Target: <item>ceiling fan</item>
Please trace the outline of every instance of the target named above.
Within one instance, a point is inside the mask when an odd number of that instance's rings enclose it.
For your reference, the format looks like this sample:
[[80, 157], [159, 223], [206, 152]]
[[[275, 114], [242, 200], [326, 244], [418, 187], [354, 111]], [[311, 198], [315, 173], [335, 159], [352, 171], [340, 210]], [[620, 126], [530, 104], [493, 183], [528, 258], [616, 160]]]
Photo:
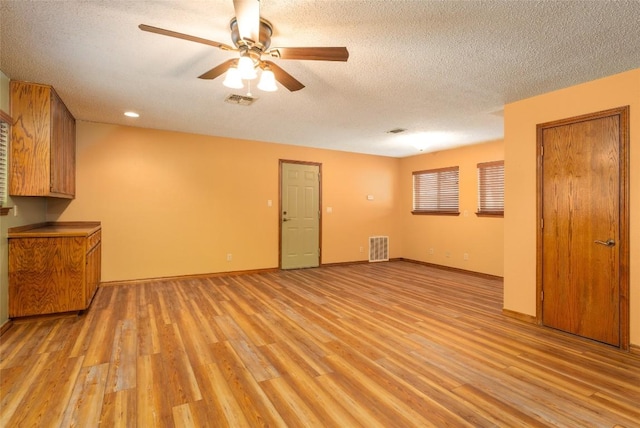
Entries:
[[269, 91], [276, 90], [275, 79], [290, 91], [296, 91], [302, 89], [304, 85], [272, 61], [262, 57], [297, 60], [347, 61], [349, 56], [346, 47], [270, 47], [273, 27], [270, 22], [260, 17], [260, 0], [233, 0], [236, 17], [230, 21], [231, 37], [235, 47], [223, 43], [143, 24], [138, 25], [141, 30], [213, 46], [226, 51], [238, 52], [240, 56], [223, 62], [198, 77], [202, 79], [214, 79], [227, 72], [224, 84], [230, 87], [239, 88], [243, 86], [242, 80], [250, 80], [257, 77], [257, 69], [263, 70], [258, 88]]

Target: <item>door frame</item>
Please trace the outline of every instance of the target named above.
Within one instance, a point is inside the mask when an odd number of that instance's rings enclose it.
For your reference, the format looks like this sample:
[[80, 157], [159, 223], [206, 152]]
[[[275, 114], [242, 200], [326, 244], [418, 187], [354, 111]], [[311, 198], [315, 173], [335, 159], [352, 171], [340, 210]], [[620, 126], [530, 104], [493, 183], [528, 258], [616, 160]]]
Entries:
[[319, 216], [318, 220], [319, 224], [318, 231], [318, 245], [320, 251], [318, 261], [320, 267], [322, 264], [322, 257], [323, 253], [322, 246], [322, 194], [322, 181], [323, 177], [322, 172], [322, 163], [317, 162], [293, 160], [283, 159], [279, 159], [278, 176], [278, 207], [279, 211], [278, 218], [278, 268], [282, 271], [282, 226], [283, 222], [282, 207], [282, 188], [283, 180], [282, 173], [283, 163], [296, 164], [317, 166], [319, 175], [318, 200], [318, 206]]
[[619, 297], [620, 349], [626, 351], [630, 350], [630, 321], [629, 304], [630, 282], [629, 275], [630, 247], [630, 217], [629, 212], [630, 202], [629, 163], [629, 105], [597, 112], [544, 123], [537, 125], [536, 148], [537, 170], [537, 187], [536, 191], [537, 201], [536, 240], [537, 244], [536, 255], [536, 320], [538, 324], [543, 326], [542, 310], [543, 272], [542, 258], [543, 254], [542, 238], [543, 194], [544, 190], [542, 153], [543, 130], [550, 128], [612, 116], [619, 116], [619, 191], [620, 195], [619, 208], [619, 228], [620, 232], [619, 253]]

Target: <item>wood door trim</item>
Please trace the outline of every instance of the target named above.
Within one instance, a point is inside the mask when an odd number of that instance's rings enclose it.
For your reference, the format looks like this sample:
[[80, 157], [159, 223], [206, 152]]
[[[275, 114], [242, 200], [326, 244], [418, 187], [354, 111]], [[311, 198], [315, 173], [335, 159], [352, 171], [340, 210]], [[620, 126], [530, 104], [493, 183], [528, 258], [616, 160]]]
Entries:
[[323, 254], [322, 245], [322, 186], [323, 179], [322, 170], [322, 163], [317, 162], [293, 160], [283, 159], [279, 159], [278, 176], [278, 207], [279, 211], [278, 216], [278, 268], [282, 270], [282, 187], [282, 167], [284, 163], [295, 164], [317, 166], [320, 178], [319, 180], [318, 195], [319, 224], [318, 225], [318, 243], [320, 251], [318, 262], [320, 267], [322, 264], [322, 258]]
[[597, 112], [578, 116], [540, 124], [537, 125], [536, 146], [537, 174], [536, 206], [536, 316], [538, 324], [543, 325], [542, 312], [542, 274], [542, 232], [541, 221], [543, 214], [543, 192], [542, 153], [543, 131], [550, 128], [613, 116], [619, 116], [620, 129], [619, 140], [620, 184], [619, 182], [620, 200], [619, 224], [620, 232], [619, 252], [620, 304], [619, 310], [620, 334], [620, 343], [619, 348], [626, 351], [630, 350], [630, 314], [629, 307], [630, 279], [629, 274], [630, 248], [630, 222], [629, 147], [629, 105]]

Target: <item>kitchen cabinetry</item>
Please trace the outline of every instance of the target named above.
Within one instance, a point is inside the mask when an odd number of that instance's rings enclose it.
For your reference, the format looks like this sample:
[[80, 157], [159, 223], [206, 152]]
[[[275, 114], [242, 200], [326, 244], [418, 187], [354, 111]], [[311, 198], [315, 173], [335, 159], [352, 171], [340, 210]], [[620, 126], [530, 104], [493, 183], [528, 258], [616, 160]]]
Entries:
[[101, 224], [97, 222], [50, 222], [17, 227], [9, 229], [9, 318], [84, 310], [88, 308], [101, 280]]
[[19, 81], [10, 81], [10, 95], [11, 115], [14, 121], [11, 131], [12, 135], [9, 176], [9, 194], [17, 196], [44, 196], [66, 198], [75, 198], [75, 158], [76, 142], [75, 119], [51, 86]]

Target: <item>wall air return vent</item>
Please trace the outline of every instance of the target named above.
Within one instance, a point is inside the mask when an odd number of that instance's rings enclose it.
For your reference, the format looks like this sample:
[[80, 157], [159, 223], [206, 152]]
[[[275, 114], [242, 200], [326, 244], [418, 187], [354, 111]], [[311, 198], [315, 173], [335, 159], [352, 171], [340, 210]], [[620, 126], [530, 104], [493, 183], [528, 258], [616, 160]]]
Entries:
[[388, 236], [374, 236], [369, 238], [369, 262], [374, 262], [389, 261], [389, 240]]
[[257, 100], [258, 99], [250, 96], [245, 96], [234, 94], [230, 94], [225, 98], [225, 102], [232, 104], [247, 106], [251, 105], [251, 104]]

